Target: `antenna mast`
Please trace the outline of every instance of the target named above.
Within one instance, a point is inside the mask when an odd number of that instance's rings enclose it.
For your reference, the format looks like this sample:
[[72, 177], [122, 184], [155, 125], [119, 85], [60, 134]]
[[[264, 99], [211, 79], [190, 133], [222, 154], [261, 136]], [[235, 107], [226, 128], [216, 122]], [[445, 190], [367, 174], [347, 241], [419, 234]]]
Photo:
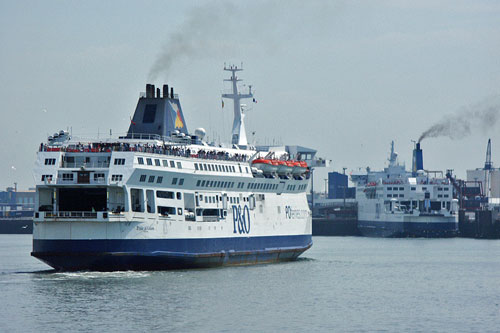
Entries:
[[231, 65], [228, 67], [224, 66], [224, 70], [232, 72], [230, 79], [224, 79], [224, 80], [232, 83], [232, 93], [223, 93], [222, 98], [232, 99], [234, 108], [234, 118], [232, 132], [232, 144], [247, 146], [248, 144], [244, 122], [244, 111], [240, 102], [242, 98], [243, 99], [249, 98], [253, 98], [252, 87], [250, 84], [249, 88], [248, 93], [245, 94], [238, 92], [237, 82], [242, 80], [237, 78], [236, 73], [243, 70], [241, 67], [239, 68], [235, 65]]

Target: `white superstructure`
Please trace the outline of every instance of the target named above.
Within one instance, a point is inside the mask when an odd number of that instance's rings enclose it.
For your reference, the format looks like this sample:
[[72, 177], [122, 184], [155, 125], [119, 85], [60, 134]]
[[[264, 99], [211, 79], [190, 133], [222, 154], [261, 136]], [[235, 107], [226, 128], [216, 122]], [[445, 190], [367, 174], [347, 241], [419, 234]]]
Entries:
[[[273, 162], [298, 164], [287, 172], [262, 172], [252, 162], [269, 154], [267, 150], [228, 148], [211, 146], [201, 140], [202, 130], [197, 131], [197, 135], [188, 136], [178, 97], [164, 85], [163, 94], [148, 85], [146, 94], [140, 99], [127, 136], [118, 139], [85, 141], [71, 138], [64, 132], [40, 146], [34, 172], [37, 182], [36, 211], [34, 219], [33, 255], [57, 269], [69, 270], [90, 269], [104, 270], [125, 269], [160, 269], [178, 267], [201, 267], [232, 264], [244, 264], [294, 259], [311, 246], [311, 215], [306, 198], [306, 190], [309, 180], [309, 169], [296, 161], [301, 157], [284, 148], [273, 147]], [[145, 132], [149, 128], [155, 128], [169, 136]], [[237, 144], [245, 145], [240, 139]]]
[[[453, 197], [453, 187], [449, 180], [443, 176], [442, 172], [433, 172], [414, 167], [415, 171], [411, 172], [406, 171], [405, 166], [400, 164], [394, 151], [394, 142], [392, 142], [388, 166], [383, 171], [375, 172], [369, 170], [363, 175], [351, 175], [351, 179], [356, 185], [356, 199], [358, 203], [358, 227], [363, 235], [389, 237], [419, 237], [454, 236], [458, 229], [458, 202]], [[414, 154], [414, 165], [423, 165], [420, 144], [417, 144]]]

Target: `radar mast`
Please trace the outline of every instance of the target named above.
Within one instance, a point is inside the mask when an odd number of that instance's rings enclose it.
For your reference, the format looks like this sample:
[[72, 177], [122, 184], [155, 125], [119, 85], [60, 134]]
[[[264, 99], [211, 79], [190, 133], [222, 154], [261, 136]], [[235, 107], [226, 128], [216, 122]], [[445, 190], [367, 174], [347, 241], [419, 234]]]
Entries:
[[235, 65], [231, 65], [228, 67], [224, 66], [224, 70], [232, 72], [230, 79], [224, 79], [224, 81], [232, 82], [232, 92], [228, 93], [223, 93], [221, 98], [231, 99], [233, 100], [234, 112], [234, 118], [232, 132], [232, 143], [241, 146], [247, 146], [248, 144], [244, 122], [245, 111], [243, 107], [240, 102], [241, 99], [253, 98], [252, 87], [253, 86], [249, 85], [248, 93], [242, 93], [238, 92], [237, 82], [242, 80], [237, 78], [236, 73], [243, 70], [241, 65], [240, 69]]

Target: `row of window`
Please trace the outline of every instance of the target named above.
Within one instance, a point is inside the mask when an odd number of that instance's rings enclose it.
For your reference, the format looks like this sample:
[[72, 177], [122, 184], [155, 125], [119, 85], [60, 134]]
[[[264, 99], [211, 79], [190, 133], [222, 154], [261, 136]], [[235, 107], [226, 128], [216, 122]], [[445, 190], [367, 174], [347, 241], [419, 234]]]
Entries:
[[203, 180], [197, 180], [196, 186], [199, 187], [208, 187], [227, 188], [233, 188], [235, 183], [233, 182], [223, 181]]
[[[73, 181], [74, 179], [74, 173], [63, 173], [62, 176], [62, 181]], [[105, 177], [105, 173], [94, 173], [93, 175], [94, 181], [104, 181]], [[115, 174], [114, 173], [111, 177], [111, 181], [122, 181], [123, 179], [123, 175]], [[42, 181], [44, 181], [47, 175], [42, 175]]]
[[[160, 159], [154, 159], [154, 165], [157, 166], [161, 166], [165, 167], [176, 168], [176, 164], [178, 169], [182, 169], [182, 163], [180, 162], [176, 162], [172, 160], [162, 160], [160, 163]], [[146, 165], [152, 166], [153, 164], [153, 159], [149, 158], [146, 158]], [[144, 158], [142, 157], [138, 157], [138, 164], [143, 165], [144, 165]]]
[[247, 188], [247, 189], [266, 190], [276, 190], [279, 184], [261, 183], [248, 183]]
[[55, 165], [56, 159], [54, 158], [46, 158], [45, 161], [45, 165]]
[[[194, 163], [195, 170], [206, 171], [225, 172], [229, 172], [236, 173], [236, 169], [234, 165], [222, 165], [216, 164], [198, 163]], [[242, 173], [242, 169], [240, 165], [238, 165], [239, 171], [241, 173]], [[245, 173], [249, 173], [248, 167], [245, 167]]]
[[[207, 203], [217, 203], [220, 201], [222, 201], [222, 196], [214, 195], [216, 196], [211, 196], [200, 194], [198, 196], [199, 201], [201, 202], [205, 201]], [[238, 197], [227, 197], [229, 203], [232, 204], [239, 204], [240, 202], [240, 198]], [[243, 201], [245, 202], [249, 200], [248, 199], [247, 197], [243, 197]]]
[[[397, 191], [398, 189], [398, 187], [387, 187], [387, 190], [392, 190]], [[402, 191], [404, 190], [404, 187], [399, 187], [399, 190]]]
[[[151, 175], [148, 179], [148, 183], [154, 183], [156, 178], [156, 184], [161, 184], [163, 181], [163, 176], [158, 176]], [[172, 180], [171, 184], [173, 185], [177, 185], [182, 186], [184, 182], [184, 178], [181, 178], [179, 179], [175, 177]], [[139, 181], [142, 182], [146, 182], [147, 175], [140, 175]]]
[[[449, 189], [448, 187], [442, 188], [444, 187], [438, 187], [438, 191], [448, 191]], [[398, 187], [391, 188], [393, 187], [388, 187], [387, 190], [392, 190], [397, 191], [398, 189]], [[416, 191], [416, 187], [410, 187], [411, 191]], [[427, 191], [427, 187], [422, 187], [423, 192], [424, 191]], [[399, 190], [402, 191], [404, 190], [404, 187], [399, 187]]]
[[114, 161], [114, 165], [124, 165], [125, 163], [125, 159], [123, 158], [115, 158]]
[[[387, 197], [389, 198], [393, 197], [391, 198], [398, 198], [398, 194], [387, 194]], [[450, 196], [447, 194], [442, 195], [440, 194], [436, 197], [441, 198], [447, 198]], [[399, 194], [400, 199], [401, 198], [405, 196], [403, 194]]]

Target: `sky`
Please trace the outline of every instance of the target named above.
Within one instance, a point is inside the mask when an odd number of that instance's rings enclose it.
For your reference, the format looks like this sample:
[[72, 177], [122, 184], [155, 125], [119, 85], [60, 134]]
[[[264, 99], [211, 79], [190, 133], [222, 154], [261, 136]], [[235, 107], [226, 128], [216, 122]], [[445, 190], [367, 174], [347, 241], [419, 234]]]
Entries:
[[500, 110], [500, 1], [486, 1], [186, 1], [10, 1], [0, 0], [0, 152], [0, 190], [17, 183], [20, 190], [32, 187], [34, 182], [32, 173], [37, 148], [50, 134], [69, 128], [76, 137], [118, 136], [127, 130], [139, 96], [147, 83], [172, 85], [180, 97], [188, 129], [205, 128], [210, 140], [230, 142], [233, 115], [229, 100], [221, 109], [221, 93], [227, 73], [223, 71], [224, 64], [243, 64], [242, 83], [253, 85], [257, 103], [250, 103], [246, 119], [248, 137], [258, 145], [278, 142], [315, 148], [320, 156], [331, 161], [331, 167], [315, 172], [315, 187], [320, 190], [329, 171], [359, 172], [368, 166], [375, 170], [385, 167], [392, 139], [401, 161], [411, 166], [412, 141], [434, 125], [456, 119], [471, 123], [465, 128], [452, 122], [448, 135], [427, 138], [422, 141], [425, 169], [434, 170], [454, 169], [457, 175], [465, 178], [465, 170], [484, 166], [487, 139], [492, 138], [492, 158], [494, 166], [500, 167], [500, 124], [495, 117], [479, 121], [471, 119], [486, 110]]

